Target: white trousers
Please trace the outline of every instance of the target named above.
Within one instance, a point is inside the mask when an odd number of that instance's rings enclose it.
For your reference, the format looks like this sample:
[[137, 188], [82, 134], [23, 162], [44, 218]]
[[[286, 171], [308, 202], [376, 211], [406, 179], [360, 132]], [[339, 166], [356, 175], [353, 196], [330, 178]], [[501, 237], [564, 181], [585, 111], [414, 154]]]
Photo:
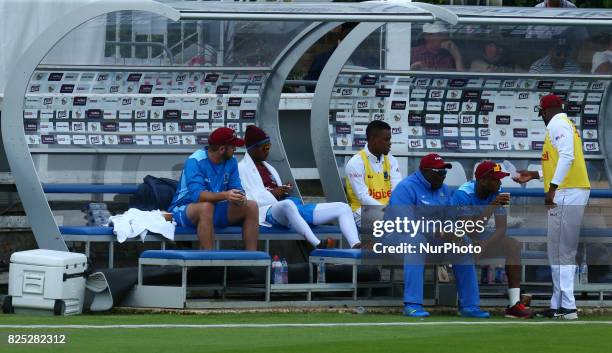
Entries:
[[569, 188], [571, 189], [558, 189], [555, 194], [554, 201], [558, 206], [548, 211], [547, 249], [548, 259], [551, 266], [553, 286], [553, 293], [551, 298], [550, 307], [555, 310], [561, 307], [567, 309], [576, 309], [574, 294], [574, 280], [576, 268], [575, 261], [579, 240], [581, 227], [585, 206], [587, 205], [590, 191], [589, 189]]

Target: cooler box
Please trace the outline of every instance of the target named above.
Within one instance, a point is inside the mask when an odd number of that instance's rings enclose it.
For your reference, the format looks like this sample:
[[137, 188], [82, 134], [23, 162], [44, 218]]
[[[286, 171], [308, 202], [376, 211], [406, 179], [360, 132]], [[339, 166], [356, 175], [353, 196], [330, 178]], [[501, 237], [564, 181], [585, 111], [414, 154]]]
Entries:
[[9, 279], [9, 294], [5, 299], [3, 306], [3, 312], [39, 312], [52, 313], [56, 315], [69, 315], [80, 314], [82, 310], [84, 297], [87, 265], [87, 259], [84, 254], [41, 249], [32, 250], [13, 253], [10, 258]]

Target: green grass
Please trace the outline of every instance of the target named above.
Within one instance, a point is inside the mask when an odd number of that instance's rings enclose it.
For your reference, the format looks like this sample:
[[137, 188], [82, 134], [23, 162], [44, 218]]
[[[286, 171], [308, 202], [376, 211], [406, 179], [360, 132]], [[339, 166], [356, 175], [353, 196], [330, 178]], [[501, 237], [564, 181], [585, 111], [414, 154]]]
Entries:
[[[575, 353], [608, 351], [611, 344], [612, 325], [595, 323], [586, 325], [563, 324], [559, 325], [459, 325], [450, 323], [432, 326], [298, 327], [252, 328], [164, 328], [116, 329], [0, 329], [0, 352], [128, 352], [132, 353], [179, 352], [264, 352], [268, 353], [327, 352], [420, 352], [464, 352], [511, 353], [570, 352]], [[201, 315], [153, 314], [139, 315], [84, 315], [72, 317], [41, 317], [10, 315], [0, 315], [0, 325], [67, 324], [229, 324], [254, 323], [416, 322], [420, 321], [391, 314], [372, 314], [358, 315], [347, 313], [249, 313], [245, 314]], [[66, 334], [67, 345], [7, 345], [7, 334], [28, 334], [29, 333], [52, 334]], [[449, 316], [436, 316], [423, 322], [472, 321]], [[593, 316], [581, 320], [612, 320], [611, 316]], [[496, 318], [489, 321], [513, 322], [502, 318]]]

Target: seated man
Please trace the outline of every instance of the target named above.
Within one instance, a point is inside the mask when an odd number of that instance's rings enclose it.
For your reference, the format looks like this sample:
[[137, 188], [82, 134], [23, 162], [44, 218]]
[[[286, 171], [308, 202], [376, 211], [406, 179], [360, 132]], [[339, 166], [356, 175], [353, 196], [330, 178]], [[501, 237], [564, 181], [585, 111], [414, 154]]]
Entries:
[[592, 73], [597, 74], [612, 74], [612, 35], [607, 34], [607, 49], [603, 51], [595, 52], [592, 59]]
[[348, 161], [345, 167], [347, 198], [357, 224], [361, 224], [362, 206], [386, 206], [393, 189], [401, 180], [398, 162], [389, 152], [391, 147], [391, 127], [385, 121], [373, 120], [366, 128], [366, 135], [367, 143], [365, 147]]
[[475, 170], [475, 180], [465, 183], [454, 192], [451, 203], [459, 209], [459, 218], [467, 218], [476, 221], [481, 220], [486, 222], [494, 213], [495, 231], [485, 231], [479, 234], [468, 234], [473, 241], [482, 247], [482, 253], [478, 256], [482, 258], [501, 256], [505, 257], [505, 267], [508, 280], [508, 291], [509, 305], [505, 313], [506, 317], [515, 318], [529, 318], [533, 316], [531, 312], [520, 299], [521, 261], [521, 245], [516, 239], [506, 236], [507, 222], [507, 212], [503, 205], [508, 205], [510, 201], [510, 195], [506, 193], [500, 193], [501, 180], [509, 174], [502, 171], [501, 166], [492, 161], [482, 161]]
[[[450, 190], [444, 182], [448, 169], [452, 168], [451, 164], [446, 162], [437, 154], [432, 153], [422, 158], [420, 162], [419, 170], [402, 180], [392, 192], [387, 214], [392, 213], [400, 214], [412, 209], [419, 215], [411, 219], [420, 219], [422, 215], [427, 215], [426, 219], [436, 220], [435, 218], [443, 220], [445, 207], [450, 205], [451, 197]], [[425, 254], [416, 253], [407, 255], [404, 267], [404, 315], [412, 317], [426, 317], [430, 314], [423, 309], [423, 293]], [[479, 290], [476, 276], [475, 267], [469, 260], [466, 265], [460, 258], [460, 263], [453, 264], [453, 269], [457, 283], [457, 288], [459, 300], [459, 312], [462, 317], [487, 318], [491, 315], [479, 308]], [[415, 237], [415, 242], [433, 242], [440, 241], [427, 234], [420, 234]], [[408, 216], [404, 214], [400, 216]]]
[[502, 64], [504, 49], [491, 39], [484, 44], [481, 57], [473, 60], [470, 66], [470, 71], [475, 72], [500, 73], [517, 72], [514, 68]]
[[531, 73], [545, 73], [568, 74], [580, 73], [580, 69], [576, 62], [569, 57], [570, 53], [570, 48], [566, 39], [561, 38], [556, 40], [554, 44], [549, 47], [548, 55], [534, 62], [529, 71]]
[[238, 170], [237, 162], [233, 155], [236, 147], [243, 146], [244, 140], [237, 138], [233, 129], [222, 127], [213, 131], [208, 137], [208, 145], [205, 149], [196, 151], [186, 160], [176, 193], [169, 209], [178, 226], [189, 227], [196, 227], [200, 244], [200, 248], [206, 250], [214, 250], [214, 226], [221, 227], [238, 224], [242, 224], [242, 233], [246, 250], [257, 250], [257, 241], [259, 232], [257, 204], [253, 201], [247, 201], [241, 185]]
[[465, 71], [465, 68], [462, 56], [456, 44], [448, 38], [448, 28], [442, 21], [437, 21], [433, 23], [427, 23], [423, 25], [423, 36], [424, 44], [411, 48], [411, 69], [416, 70], [460, 71]]
[[302, 204], [300, 199], [288, 197], [292, 188], [291, 184], [282, 184], [280, 177], [276, 169], [266, 162], [271, 146], [270, 138], [264, 131], [253, 125], [247, 127], [245, 135], [247, 153], [238, 165], [242, 182], [249, 200], [255, 200], [259, 207], [259, 224], [269, 224], [292, 228], [304, 236], [313, 247], [326, 247], [314, 234], [309, 225], [319, 225], [337, 221], [340, 228], [351, 248], [357, 248], [361, 246], [357, 229], [353, 219], [351, 209], [347, 204], [338, 202], [314, 204]]

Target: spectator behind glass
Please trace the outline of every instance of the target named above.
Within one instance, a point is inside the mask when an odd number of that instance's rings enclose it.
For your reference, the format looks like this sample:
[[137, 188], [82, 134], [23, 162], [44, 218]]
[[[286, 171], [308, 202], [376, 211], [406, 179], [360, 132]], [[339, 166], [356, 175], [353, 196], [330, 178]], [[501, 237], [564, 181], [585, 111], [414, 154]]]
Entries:
[[560, 8], [576, 8], [576, 7], [572, 2], [565, 0], [546, 0], [538, 4], [534, 7]]
[[[341, 42], [356, 25], [356, 23], [344, 23], [339, 27], [338, 27], [331, 32], [336, 33], [338, 36], [336, 40], [336, 44], [332, 48], [325, 52], [319, 54], [315, 56], [306, 76], [305, 75], [304, 80], [318, 80], [321, 73], [326, 64], [330, 58], [334, 51]], [[314, 91], [314, 87], [309, 87], [313, 93]]]
[[448, 38], [448, 28], [443, 22], [438, 21], [423, 25], [423, 37], [424, 43], [411, 49], [411, 69], [416, 70], [437, 70], [460, 71], [464, 71], [465, 69], [461, 53], [455, 43]]
[[599, 74], [612, 74], [612, 35], [608, 34], [608, 45], [607, 50], [594, 53], [592, 60], [592, 73]]
[[470, 71], [475, 72], [498, 73], [513, 72], [517, 71], [511, 67], [502, 65], [501, 63], [503, 56], [504, 49], [496, 44], [492, 39], [484, 44], [481, 58], [473, 60], [470, 67]]
[[529, 71], [531, 73], [544, 73], [567, 74], [572, 74], [579, 73], [580, 69], [574, 60], [569, 57], [570, 53], [570, 48], [567, 42], [564, 38], [558, 38], [549, 49], [548, 55], [535, 61], [532, 65]]

